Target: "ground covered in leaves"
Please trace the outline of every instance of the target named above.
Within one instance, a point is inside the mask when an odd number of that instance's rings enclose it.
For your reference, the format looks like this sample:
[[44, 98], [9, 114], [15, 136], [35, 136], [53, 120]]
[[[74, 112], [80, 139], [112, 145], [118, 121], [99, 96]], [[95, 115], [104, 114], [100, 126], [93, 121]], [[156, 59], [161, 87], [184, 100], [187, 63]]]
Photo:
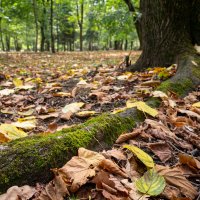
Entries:
[[[124, 133], [117, 140], [112, 149], [101, 152], [95, 152], [80, 148], [77, 156], [74, 157], [60, 169], [52, 169], [55, 175], [54, 179], [46, 185], [38, 184], [34, 187], [27, 186], [19, 187], [15, 186], [9, 189], [6, 194], [0, 196], [0, 200], [11, 199], [27, 199], [50, 200], [75, 199], [107, 199], [111, 200], [160, 199], [186, 200], [199, 199], [200, 179], [200, 155], [199, 151], [200, 145], [200, 93], [198, 89], [182, 99], [170, 91], [166, 94], [160, 91], [153, 91], [162, 81], [172, 76], [176, 71], [176, 65], [165, 68], [160, 66], [142, 73], [135, 73], [125, 72], [123, 60], [127, 52], [99, 52], [95, 53], [71, 53], [54, 55], [42, 54], [6, 54], [1, 56], [1, 71], [0, 108], [0, 142], [6, 142], [16, 138], [39, 133], [49, 134], [64, 127], [80, 123], [93, 116], [105, 112], [116, 113], [131, 107], [135, 107], [145, 113], [146, 119], [143, 124], [139, 124], [131, 133]], [[151, 96], [161, 99], [161, 106], [157, 109], [149, 108], [144, 102]], [[130, 55], [134, 61], [140, 52], [134, 52]]]

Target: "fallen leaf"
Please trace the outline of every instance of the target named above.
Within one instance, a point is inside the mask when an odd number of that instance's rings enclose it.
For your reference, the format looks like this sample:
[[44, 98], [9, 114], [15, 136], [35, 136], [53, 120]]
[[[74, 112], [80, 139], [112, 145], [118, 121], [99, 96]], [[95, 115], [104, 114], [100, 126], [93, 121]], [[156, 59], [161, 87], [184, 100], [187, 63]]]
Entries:
[[107, 170], [107, 171], [117, 175], [119, 175], [126, 178], [128, 177], [126, 173], [122, 171], [118, 165], [112, 161], [108, 159], [105, 159], [101, 161], [99, 165], [100, 167]]
[[15, 126], [17, 127], [20, 128], [27, 130], [30, 130], [36, 127], [36, 124], [37, 122], [34, 118], [33, 120], [21, 121], [15, 122], [11, 124]]
[[82, 111], [75, 114], [77, 117], [83, 118], [92, 116], [97, 113], [94, 111]]
[[158, 122], [154, 120], [148, 119], [146, 119], [145, 122], [147, 124], [151, 126], [151, 127], [156, 129], [160, 131], [164, 134], [165, 134], [166, 137], [169, 137], [174, 138], [175, 136], [175, 134], [169, 130], [169, 128], [165, 126], [162, 122]]
[[200, 108], [200, 102], [197, 102], [192, 105], [194, 107]]
[[133, 138], [137, 136], [142, 133], [142, 130], [141, 129], [137, 129], [132, 132], [130, 133], [125, 133], [120, 135], [116, 141], [117, 144], [124, 142]]
[[26, 200], [31, 199], [36, 192], [35, 188], [31, 187], [27, 185], [21, 187], [15, 186], [14, 186], [8, 189], [6, 193], [2, 195], [0, 195], [0, 200]]
[[138, 159], [145, 165], [150, 168], [153, 168], [154, 167], [154, 163], [153, 159], [149, 155], [139, 148], [133, 145], [124, 145], [123, 148], [127, 148], [128, 149], [136, 156], [137, 156]]
[[71, 180], [72, 183], [70, 189], [71, 192], [75, 192], [84, 184], [88, 181], [88, 178], [95, 176], [96, 172], [95, 173], [95, 169], [99, 164], [103, 158], [105, 157], [100, 154], [83, 148], [80, 148], [78, 154], [78, 156], [72, 157], [72, 159], [65, 164], [62, 168], [58, 169], [58, 174], [60, 174], [64, 179], [68, 179]]
[[183, 175], [177, 168], [171, 168], [158, 165], [156, 165], [156, 171], [165, 178], [166, 182], [170, 185], [177, 187], [179, 190], [180, 188], [181, 193], [187, 197], [194, 199], [198, 194], [197, 190], [194, 187]]
[[157, 115], [158, 115], [158, 111], [157, 110], [152, 108], [149, 106], [144, 102], [140, 101], [134, 102], [130, 100], [129, 99], [126, 103], [127, 108], [137, 107], [137, 109], [150, 115], [154, 117]]
[[25, 116], [29, 116], [33, 114], [34, 113], [34, 109], [31, 109], [26, 111], [20, 112], [17, 113], [20, 115]]
[[62, 110], [63, 113], [67, 113], [70, 112], [75, 113], [79, 111], [80, 109], [84, 104], [85, 103], [79, 102], [74, 102], [76, 103], [72, 103], [65, 106]]
[[56, 97], [71, 97], [72, 96], [71, 93], [63, 92], [57, 92], [59, 93], [54, 93], [53, 96]]
[[180, 113], [188, 115], [190, 117], [194, 117], [198, 119], [199, 121], [200, 119], [200, 115], [192, 111], [188, 110], [178, 109], [178, 113], [179, 111]]
[[6, 142], [8, 141], [17, 139], [22, 137], [26, 137], [28, 135], [25, 132], [19, 129], [15, 126], [11, 124], [1, 124], [0, 127], [0, 142]]
[[4, 90], [0, 90], [0, 96], [7, 96], [14, 93], [16, 91], [13, 89], [2, 89]]
[[178, 156], [179, 156], [179, 161], [181, 164], [185, 164], [189, 166], [189, 167], [193, 169], [200, 170], [200, 162], [196, 159], [193, 157], [189, 155], [180, 153]]
[[18, 78], [14, 78], [13, 81], [13, 85], [14, 83], [15, 87], [20, 87], [24, 85], [22, 80]]
[[156, 91], [158, 90], [152, 92], [153, 97], [159, 97], [163, 99], [168, 99], [168, 97], [164, 92], [160, 91]]
[[126, 160], [127, 158], [126, 157], [121, 150], [115, 149], [111, 149], [113, 150], [103, 151], [102, 153], [105, 157], [109, 157], [109, 158], [113, 157], [119, 160]]
[[148, 147], [152, 150], [155, 155], [159, 157], [162, 162], [166, 162], [168, 160], [172, 157], [172, 153], [170, 148], [168, 144], [161, 142], [163, 143], [156, 143], [148, 144]]
[[141, 193], [150, 195], [151, 196], [156, 196], [162, 193], [166, 185], [164, 177], [158, 174], [154, 168], [153, 169], [149, 169], [142, 177], [135, 182], [136, 187]]

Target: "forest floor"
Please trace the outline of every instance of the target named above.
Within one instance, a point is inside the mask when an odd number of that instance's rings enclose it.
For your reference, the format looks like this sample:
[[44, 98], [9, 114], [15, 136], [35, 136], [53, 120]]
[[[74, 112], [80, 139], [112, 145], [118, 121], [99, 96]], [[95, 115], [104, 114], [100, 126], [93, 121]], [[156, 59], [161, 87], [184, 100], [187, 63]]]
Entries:
[[[74, 157], [63, 168], [54, 170], [56, 178], [46, 185], [39, 184], [35, 187], [15, 187], [10, 189], [7, 194], [0, 196], [0, 200], [4, 200], [9, 197], [46, 200], [57, 199], [61, 200], [65, 198], [72, 199], [108, 199], [112, 200], [145, 199], [150, 197], [154, 199], [169, 199], [178, 200], [186, 196], [185, 200], [199, 198], [198, 191], [200, 187], [200, 155], [199, 151], [200, 145], [200, 96], [199, 87], [184, 98], [179, 98], [173, 91], [165, 94], [160, 91], [155, 92], [154, 89], [164, 80], [168, 79], [176, 73], [176, 65], [168, 67], [161, 66], [139, 73], [126, 72], [124, 58], [130, 52], [114, 51], [100, 52], [78, 52], [50, 54], [44, 53], [0, 53], [0, 142], [6, 142], [26, 135], [43, 134], [51, 134], [57, 130], [83, 122], [87, 119], [105, 112], [116, 113], [135, 106], [145, 113], [146, 119], [144, 123], [136, 127], [132, 132], [119, 137], [112, 149], [99, 153], [92, 152], [85, 149], [80, 149], [78, 157]], [[151, 96], [160, 98], [162, 102], [158, 109], [148, 108], [144, 102]], [[133, 64], [141, 53], [137, 51], [132, 51], [130, 58]], [[135, 185], [133, 183], [143, 175], [146, 177]], [[146, 167], [155, 169], [156, 171], [146, 171]], [[151, 197], [161, 193], [160, 197]], [[131, 153], [123, 149], [130, 149]], [[74, 197], [67, 197], [70, 193]], [[12, 130], [8, 129], [12, 124]], [[161, 178], [165, 178], [166, 184]], [[142, 149], [137, 150], [136, 146]]]

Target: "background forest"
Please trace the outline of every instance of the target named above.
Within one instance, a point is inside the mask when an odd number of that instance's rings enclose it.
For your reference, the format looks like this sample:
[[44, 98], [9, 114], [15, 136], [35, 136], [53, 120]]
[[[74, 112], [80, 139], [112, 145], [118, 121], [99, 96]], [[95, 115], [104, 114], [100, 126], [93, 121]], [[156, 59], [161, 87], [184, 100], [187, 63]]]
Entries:
[[140, 17], [138, 10], [139, 1], [135, 0], [134, 5], [136, 10], [134, 14], [129, 12], [128, 8], [124, 1], [120, 0], [37, 0], [0, 0], [0, 47], [2, 51], [9, 51], [13, 50], [20, 51], [50, 51], [54, 52], [58, 51], [89, 50], [104, 50], [113, 49], [118, 50], [137, 49], [139, 45], [137, 34], [134, 25], [134, 20]]

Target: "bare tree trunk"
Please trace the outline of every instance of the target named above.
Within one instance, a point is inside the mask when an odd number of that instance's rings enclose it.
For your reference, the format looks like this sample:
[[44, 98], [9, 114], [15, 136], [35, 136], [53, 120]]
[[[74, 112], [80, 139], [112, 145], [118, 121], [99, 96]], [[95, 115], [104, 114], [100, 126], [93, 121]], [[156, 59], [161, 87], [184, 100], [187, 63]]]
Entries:
[[33, 9], [34, 13], [35, 25], [35, 33], [36, 31], [35, 38], [35, 52], [37, 52], [38, 40], [38, 20], [37, 5], [37, 1], [35, 0], [33, 0]]
[[124, 0], [124, 1], [127, 5], [129, 9], [130, 12], [133, 13], [133, 20], [137, 33], [140, 44], [139, 50], [143, 49], [142, 48], [142, 29], [140, 17], [139, 19], [136, 15], [136, 11], [134, 6], [131, 0]]
[[51, 0], [51, 13], [50, 20], [51, 34], [51, 49], [52, 53], [55, 53], [55, 45], [54, 40], [53, 25], [53, 0]]
[[1, 42], [2, 50], [5, 51], [5, 47], [3, 39], [3, 35], [2, 26], [2, 18], [0, 18], [0, 38]]
[[10, 49], [10, 36], [6, 34], [6, 51], [8, 51], [9, 53]]
[[83, 49], [83, 24], [84, 8], [84, 0], [82, 0], [79, 7], [79, 3], [77, 1], [76, 3], [77, 19], [80, 31], [80, 38], [79, 36], [80, 42], [80, 51], [84, 50]]

